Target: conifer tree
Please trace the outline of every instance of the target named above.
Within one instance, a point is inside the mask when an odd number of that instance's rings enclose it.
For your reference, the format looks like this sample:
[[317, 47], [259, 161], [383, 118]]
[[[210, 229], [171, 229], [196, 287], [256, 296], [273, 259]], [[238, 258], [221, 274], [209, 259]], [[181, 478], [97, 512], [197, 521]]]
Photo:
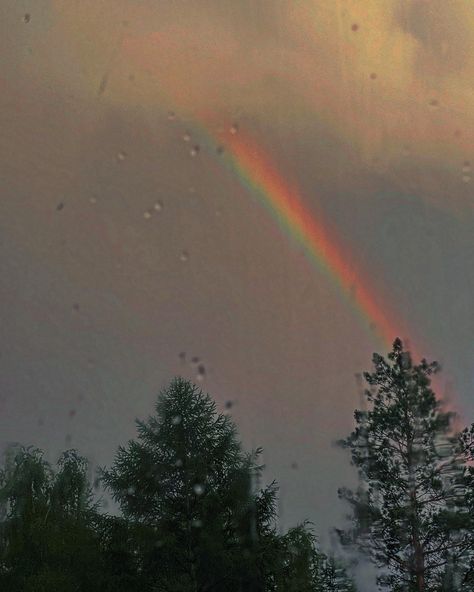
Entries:
[[427, 363], [424, 359], [417, 365], [413, 364], [410, 354], [397, 338], [387, 360], [377, 354], [373, 355], [374, 372], [364, 374], [368, 387], [365, 393], [369, 409], [355, 411], [356, 429], [341, 444], [350, 451], [353, 463], [358, 470], [362, 484], [358, 490], [340, 489], [340, 496], [348, 502], [352, 510], [353, 527], [345, 532], [340, 532], [343, 542], [357, 545], [384, 571], [378, 582], [396, 592], [427, 592], [441, 589], [452, 566], [462, 566], [468, 559], [473, 547], [472, 522], [467, 502], [469, 446], [453, 429], [453, 413], [444, 410], [430, 387], [431, 376], [439, 370], [437, 363]]
[[120, 506], [125, 519], [141, 525], [149, 546], [138, 551], [143, 570], [150, 574], [152, 585], [158, 590], [169, 592], [195, 592], [215, 589], [259, 591], [265, 589], [259, 557], [263, 552], [258, 540], [265, 535], [263, 521], [271, 516], [271, 490], [258, 494], [254, 491], [253, 482], [259, 470], [252, 458], [243, 453], [233, 424], [227, 415], [219, 414], [211, 398], [189, 382], [178, 378], [158, 398], [154, 414], [145, 421], [137, 421], [138, 437], [119, 449], [112, 467], [103, 471], [103, 480]]

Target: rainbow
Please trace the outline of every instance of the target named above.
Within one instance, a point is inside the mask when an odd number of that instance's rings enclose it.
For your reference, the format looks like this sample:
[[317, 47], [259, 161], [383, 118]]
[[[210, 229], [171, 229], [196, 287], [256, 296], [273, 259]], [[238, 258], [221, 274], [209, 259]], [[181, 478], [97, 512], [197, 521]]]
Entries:
[[305, 206], [297, 188], [287, 182], [257, 144], [249, 136], [239, 132], [230, 136], [225, 143], [226, 150], [223, 156], [228, 167], [232, 169], [242, 184], [254, 194], [271, 213], [288, 235], [302, 246], [307, 257], [314, 265], [330, 277], [349, 302], [353, 305], [365, 328], [374, 331], [389, 350], [395, 337], [400, 336], [400, 325], [395, 325], [390, 319], [388, 313], [378, 304], [369, 287], [369, 282], [356, 271], [335, 237], [331, 236], [322, 220], [318, 220]]

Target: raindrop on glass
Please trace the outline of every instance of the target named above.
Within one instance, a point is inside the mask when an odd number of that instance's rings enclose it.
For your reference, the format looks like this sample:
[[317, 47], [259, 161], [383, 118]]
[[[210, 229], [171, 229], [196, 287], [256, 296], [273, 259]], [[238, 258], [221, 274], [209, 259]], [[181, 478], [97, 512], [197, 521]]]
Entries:
[[93, 196], [89, 198], [89, 202], [92, 204], [98, 203], [97, 202], [97, 198]]
[[195, 157], [199, 153], [200, 149], [199, 145], [195, 145], [190, 151], [190, 153], [191, 157]]
[[198, 519], [196, 519], [192, 521], [192, 526], [196, 528], [200, 528], [204, 525], [203, 524], [202, 520]]
[[157, 201], [154, 205], [153, 207], [155, 211], [161, 211], [163, 208], [163, 203], [161, 201]]
[[127, 494], [131, 496], [134, 495], [136, 490], [134, 486], [132, 486], [127, 489]]
[[464, 183], [468, 183], [472, 180], [471, 179], [470, 175], [464, 175], [463, 174], [462, 179]]
[[356, 23], [354, 23], [353, 25], [352, 23], [351, 30], [354, 32], [358, 31], [359, 27], [360, 26]]
[[174, 415], [172, 419], [172, 424], [175, 425], [179, 425], [181, 423], [182, 419], [181, 415]]
[[199, 363], [200, 360], [199, 357], [195, 356], [191, 358], [191, 363], [194, 367], [195, 366]]
[[370, 74], [370, 78], [373, 80], [377, 79], [377, 74], [373, 72], [373, 73]]
[[151, 212], [149, 211], [145, 211], [143, 215], [145, 219], [150, 219], [152, 216]]
[[120, 161], [124, 161], [127, 155], [124, 151], [120, 151], [117, 155], [117, 159]]
[[233, 135], [237, 134], [239, 127], [237, 123], [234, 123], [230, 128], [229, 132]]
[[80, 309], [80, 305], [78, 303], [75, 303], [73, 304], [73, 308], [77, 313]]
[[179, 355], [180, 360], [184, 363], [186, 359], [186, 353], [184, 352], [180, 352]]
[[26, 25], [27, 24], [31, 21], [31, 15], [29, 13], [25, 13], [23, 16], [23, 21]]
[[57, 205], [56, 209], [57, 211], [61, 211], [64, 207], [64, 202], [61, 202]]
[[189, 132], [185, 132], [183, 136], [183, 140], [186, 142], [190, 142], [191, 138], [191, 136]]
[[228, 409], [232, 408], [233, 404], [234, 403], [230, 400], [227, 400], [225, 404], [225, 408]]
[[195, 484], [193, 488], [196, 495], [200, 496], [201, 495], [204, 493], [204, 486], [201, 484]]
[[180, 255], [180, 259], [183, 263], [184, 262], [188, 261], [189, 257], [189, 256], [188, 252], [184, 250], [184, 252], [183, 250]]
[[183, 466], [183, 461], [181, 459], [177, 459], [175, 463], [175, 466], [178, 467], [178, 468]]

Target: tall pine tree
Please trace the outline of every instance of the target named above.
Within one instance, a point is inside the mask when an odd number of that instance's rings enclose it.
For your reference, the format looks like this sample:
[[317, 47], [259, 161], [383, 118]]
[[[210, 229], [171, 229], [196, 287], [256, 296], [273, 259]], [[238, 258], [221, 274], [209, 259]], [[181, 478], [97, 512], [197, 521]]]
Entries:
[[467, 501], [469, 447], [453, 429], [453, 413], [444, 410], [430, 387], [431, 376], [439, 370], [437, 363], [427, 363], [424, 359], [417, 365], [413, 364], [410, 354], [397, 338], [387, 360], [377, 354], [373, 355], [374, 372], [364, 374], [368, 387], [365, 393], [369, 409], [355, 411], [356, 428], [341, 444], [350, 451], [353, 463], [358, 469], [362, 485], [357, 490], [341, 489], [339, 493], [352, 507], [353, 527], [341, 534], [343, 542], [356, 544], [384, 571], [378, 582], [396, 592], [424, 592], [442, 589], [448, 573], [452, 577], [468, 558], [473, 546], [472, 522]]

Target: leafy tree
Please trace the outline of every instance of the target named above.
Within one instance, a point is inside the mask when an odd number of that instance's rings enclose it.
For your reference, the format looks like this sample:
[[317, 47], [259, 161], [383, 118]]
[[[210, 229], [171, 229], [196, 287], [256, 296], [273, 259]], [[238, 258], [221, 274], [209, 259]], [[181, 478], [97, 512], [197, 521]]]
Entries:
[[364, 374], [369, 387], [365, 392], [369, 409], [355, 411], [356, 429], [341, 444], [350, 451], [353, 463], [358, 470], [362, 484], [358, 490], [340, 489], [339, 494], [351, 505], [353, 527], [345, 532], [340, 532], [343, 542], [359, 545], [383, 571], [378, 583], [395, 591], [423, 592], [442, 589], [443, 584], [467, 559], [473, 546], [472, 521], [467, 503], [469, 446], [452, 428], [453, 414], [444, 410], [430, 387], [431, 377], [439, 368], [436, 362], [428, 363], [423, 359], [419, 365], [413, 365], [409, 352], [404, 350], [401, 340], [397, 339], [387, 360], [377, 354], [373, 355], [374, 372]]
[[66, 451], [59, 460], [56, 473], [43, 458], [43, 454], [39, 449], [21, 447], [9, 450], [5, 465], [0, 474], [0, 501], [3, 507], [3, 518], [1, 524], [1, 561], [0, 582], [6, 590], [64, 592], [82, 590], [92, 591], [101, 589], [102, 573], [98, 541], [93, 530], [92, 523], [96, 508], [92, 505], [90, 488], [86, 476], [87, 462], [74, 451]]
[[120, 506], [125, 519], [141, 527], [142, 537], [148, 542], [137, 549], [142, 573], [148, 573], [155, 590], [170, 592], [220, 590], [263, 590], [262, 566], [265, 562], [265, 553], [259, 541], [271, 519], [271, 489], [256, 495], [253, 484], [259, 471], [252, 457], [244, 454], [237, 439], [235, 427], [228, 416], [217, 413], [215, 404], [209, 396], [187, 381], [177, 378], [158, 397], [155, 409], [156, 414], [145, 421], [137, 421], [138, 438], [129, 442], [126, 448], [120, 447], [111, 469], [103, 471], [103, 480]]

